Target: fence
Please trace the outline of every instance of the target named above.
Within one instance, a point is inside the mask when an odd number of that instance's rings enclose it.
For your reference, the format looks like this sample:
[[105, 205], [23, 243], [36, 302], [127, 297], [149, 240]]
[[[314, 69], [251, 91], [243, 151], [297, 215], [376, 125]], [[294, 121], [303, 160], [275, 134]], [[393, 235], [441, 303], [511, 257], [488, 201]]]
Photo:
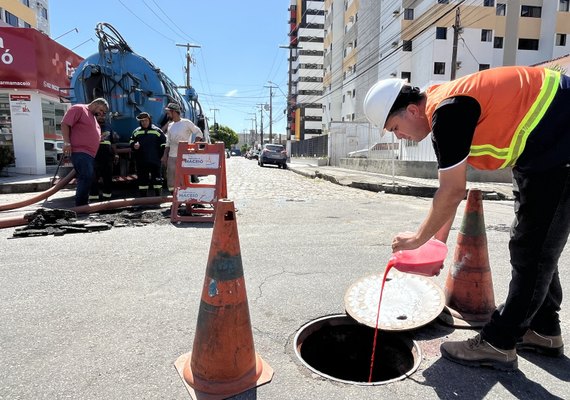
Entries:
[[291, 142], [291, 156], [296, 157], [328, 157], [328, 135], [322, 135], [301, 141], [297, 141]]

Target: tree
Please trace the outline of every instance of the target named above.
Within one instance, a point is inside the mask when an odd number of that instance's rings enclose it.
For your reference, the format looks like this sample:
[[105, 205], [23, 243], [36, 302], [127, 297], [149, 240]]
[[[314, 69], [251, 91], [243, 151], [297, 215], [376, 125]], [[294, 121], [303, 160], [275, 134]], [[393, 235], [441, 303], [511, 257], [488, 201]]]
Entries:
[[230, 128], [224, 125], [218, 124], [217, 130], [210, 130], [210, 134], [212, 141], [217, 142], [215, 141], [220, 141], [224, 142], [225, 146], [228, 149], [232, 147], [230, 146], [239, 143], [239, 138], [236, 132], [235, 132]]

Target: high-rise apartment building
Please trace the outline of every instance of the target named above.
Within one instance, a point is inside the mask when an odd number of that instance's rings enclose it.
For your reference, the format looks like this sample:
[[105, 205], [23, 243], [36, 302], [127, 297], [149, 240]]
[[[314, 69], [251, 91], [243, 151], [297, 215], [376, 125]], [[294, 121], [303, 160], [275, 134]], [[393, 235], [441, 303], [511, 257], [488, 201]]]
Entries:
[[298, 141], [322, 134], [323, 69], [324, 11], [324, 0], [291, 0], [290, 9], [290, 57], [291, 95], [289, 103], [289, 125], [292, 133]]
[[[394, 77], [407, 79], [416, 86], [425, 87], [429, 84], [446, 81], [484, 69], [506, 65], [532, 65], [555, 59], [570, 53], [570, 0], [325, 0], [323, 107], [323, 132], [328, 133], [332, 124], [346, 122], [367, 123], [362, 106], [367, 91], [377, 80]], [[400, 157], [404, 158], [407, 144], [403, 142]]]
[[49, 0], [0, 0], [0, 26], [8, 26], [26, 28], [34, 28], [48, 35], [50, 34], [50, 27], [48, 11], [48, 6]]

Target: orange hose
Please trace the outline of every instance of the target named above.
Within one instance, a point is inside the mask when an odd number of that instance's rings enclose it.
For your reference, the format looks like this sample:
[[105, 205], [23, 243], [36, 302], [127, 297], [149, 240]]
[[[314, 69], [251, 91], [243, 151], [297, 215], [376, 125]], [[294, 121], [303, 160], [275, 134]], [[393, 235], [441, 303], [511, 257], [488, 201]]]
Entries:
[[[95, 203], [87, 205], [74, 207], [69, 209], [79, 214], [86, 214], [125, 207], [141, 205], [153, 205], [172, 202], [172, 196], [167, 196], [163, 197], [148, 197], [140, 198], [120, 199]], [[0, 218], [0, 229], [24, 225], [28, 223], [24, 216], [16, 217]]]
[[49, 189], [25, 200], [22, 200], [17, 202], [5, 204], [0, 205], [0, 211], [4, 211], [16, 209], [31, 205], [36, 203], [47, 198], [63, 188], [75, 177], [76, 173], [74, 169], [67, 175], [63, 178], [55, 185]]

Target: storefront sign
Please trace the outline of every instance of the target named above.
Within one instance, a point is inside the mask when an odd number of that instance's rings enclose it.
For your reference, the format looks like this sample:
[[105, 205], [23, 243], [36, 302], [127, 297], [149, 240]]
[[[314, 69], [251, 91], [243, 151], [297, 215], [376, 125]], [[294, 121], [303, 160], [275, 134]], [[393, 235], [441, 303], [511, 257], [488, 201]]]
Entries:
[[10, 106], [12, 118], [13, 118], [17, 115], [27, 116], [31, 116], [31, 111], [30, 107], [31, 103], [31, 95], [10, 94]]
[[32, 28], [26, 28], [0, 27], [0, 88], [10, 88], [38, 90], [46, 94], [58, 96], [69, 94], [70, 78], [73, 71], [82, 61], [81, 57], [54, 41], [44, 34]]

